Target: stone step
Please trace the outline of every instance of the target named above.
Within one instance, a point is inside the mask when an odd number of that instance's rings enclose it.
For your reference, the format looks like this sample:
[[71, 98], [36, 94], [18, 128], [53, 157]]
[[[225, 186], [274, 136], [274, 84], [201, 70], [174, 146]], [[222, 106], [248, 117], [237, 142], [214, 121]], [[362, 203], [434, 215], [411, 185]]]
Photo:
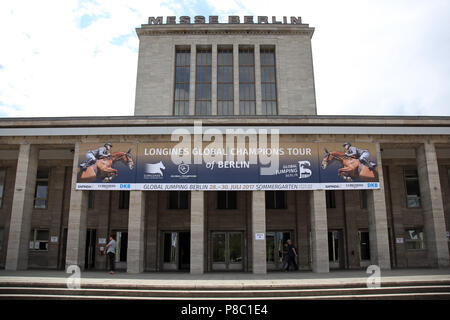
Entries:
[[19, 296], [56, 296], [99, 297], [109, 297], [152, 298], [164, 298], [168, 299], [185, 298], [213, 298], [222, 299], [230, 297], [242, 299], [261, 298], [286, 298], [295, 297], [299, 298], [316, 297], [370, 297], [386, 296], [419, 295], [428, 296], [433, 295], [450, 297], [450, 285], [422, 285], [420, 286], [405, 286], [383, 287], [375, 289], [363, 288], [350, 288], [302, 289], [304, 288], [290, 289], [224, 290], [213, 288], [208, 290], [170, 289], [116, 289], [92, 288], [70, 289], [64, 288], [11, 286], [9, 287], [0, 287], [0, 298]]
[[[450, 293], [433, 293], [409, 293], [389, 294], [343, 295], [308, 296], [296, 296], [270, 297], [262, 298], [265, 300], [411, 300], [415, 299], [422, 300], [428, 299], [433, 300], [450, 300]], [[156, 296], [157, 297], [149, 296], [140, 297], [132, 296], [109, 296], [87, 295], [83, 296], [77, 295], [51, 295], [29, 294], [17, 294], [9, 295], [0, 294], [0, 299], [17, 300], [109, 300], [187, 300], [215, 300], [218, 298], [210, 297], [203, 297], [199, 298], [191, 297], [172, 297], [172, 298]], [[261, 297], [239, 297], [239, 300], [261, 300]], [[236, 296], [232, 298], [220, 298], [220, 300], [236, 300]]]

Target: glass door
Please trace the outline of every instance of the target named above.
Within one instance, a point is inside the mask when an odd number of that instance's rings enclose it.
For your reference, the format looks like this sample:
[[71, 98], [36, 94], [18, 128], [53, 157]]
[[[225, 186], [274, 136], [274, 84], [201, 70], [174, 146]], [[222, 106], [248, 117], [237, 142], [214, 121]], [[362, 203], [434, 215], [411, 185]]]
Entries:
[[163, 259], [162, 266], [163, 270], [190, 270], [190, 232], [175, 232], [167, 231], [162, 233], [162, 245]]
[[242, 232], [212, 232], [212, 270], [218, 271], [221, 270], [243, 270], [243, 236]]
[[339, 257], [340, 259], [339, 251], [340, 249], [339, 244], [340, 246], [339, 239], [339, 231], [335, 230], [330, 230], [332, 231], [328, 231], [328, 242], [329, 258], [330, 268], [340, 268]]
[[286, 243], [286, 241], [290, 239], [294, 243], [295, 243], [294, 239], [291, 237], [293, 233], [290, 231], [272, 231], [266, 233], [266, 254], [267, 270], [280, 270], [282, 265], [284, 256], [283, 252], [283, 248]]

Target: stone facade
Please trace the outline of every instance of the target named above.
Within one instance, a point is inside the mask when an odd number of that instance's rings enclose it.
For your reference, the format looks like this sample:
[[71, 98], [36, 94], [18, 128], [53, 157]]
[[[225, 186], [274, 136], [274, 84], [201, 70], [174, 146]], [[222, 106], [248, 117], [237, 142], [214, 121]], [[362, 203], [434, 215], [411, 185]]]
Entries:
[[[375, 263], [383, 269], [413, 267], [445, 267], [449, 266], [450, 194], [450, 117], [385, 117], [317, 116], [311, 50], [311, 39], [314, 29], [305, 24], [293, 25], [206, 25], [145, 25], [137, 29], [140, 42], [136, 92], [135, 116], [104, 118], [74, 118], [0, 119], [0, 168], [5, 174], [0, 212], [0, 267], [11, 270], [40, 268], [59, 269], [75, 264], [84, 269], [107, 270], [107, 257], [102, 253], [110, 234], [118, 235], [117, 268], [133, 273], [184, 270], [196, 274], [217, 271], [237, 271], [261, 274], [281, 268], [277, 251], [281, 249], [271, 243], [277, 237], [290, 238], [299, 252], [297, 262], [300, 270], [328, 272], [332, 269], [359, 269]], [[269, 193], [262, 191], [236, 191], [236, 206], [228, 209], [219, 208], [217, 191], [189, 191], [182, 207], [170, 208], [170, 191], [132, 191], [129, 195], [123, 191], [75, 191], [76, 173], [80, 144], [109, 141], [114, 144], [123, 142], [142, 143], [168, 142], [172, 131], [181, 127], [192, 127], [196, 121], [201, 121], [204, 128], [227, 127], [280, 129], [280, 142], [363, 142], [376, 144], [381, 186], [380, 190], [342, 190], [329, 193], [321, 190], [284, 192], [286, 206], [275, 210], [264, 205]], [[232, 47], [234, 55], [234, 115], [217, 117], [217, 51], [223, 44]], [[256, 115], [246, 117], [239, 115], [239, 93], [238, 54], [240, 46], [252, 46], [255, 53]], [[195, 51], [205, 46], [211, 47], [212, 56], [212, 115], [195, 116]], [[191, 49], [189, 116], [173, 117], [175, 50], [178, 45]], [[275, 47], [278, 115], [262, 116], [259, 50], [266, 46]], [[48, 168], [48, 194], [45, 208], [34, 208], [36, 172]], [[405, 174], [408, 170], [417, 171], [417, 182], [420, 187], [420, 205], [409, 208]], [[333, 198], [333, 205], [327, 205], [327, 196]], [[409, 239], [413, 233], [424, 239]], [[222, 261], [219, 255], [225, 252], [228, 258]]]

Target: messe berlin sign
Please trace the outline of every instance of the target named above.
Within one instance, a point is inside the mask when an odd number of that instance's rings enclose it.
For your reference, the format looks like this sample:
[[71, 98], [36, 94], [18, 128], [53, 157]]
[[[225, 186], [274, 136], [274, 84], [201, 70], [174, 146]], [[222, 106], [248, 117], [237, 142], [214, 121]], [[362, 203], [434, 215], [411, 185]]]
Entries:
[[[360, 153], [352, 157], [346, 156], [343, 143], [322, 143], [289, 141], [281, 142], [273, 140], [273, 135], [269, 138], [255, 135], [255, 140], [247, 139], [231, 143], [222, 136], [217, 133], [214, 139], [191, 139], [176, 137], [175, 141], [139, 143], [112, 143], [111, 156], [99, 159], [82, 171], [79, 167], [76, 188], [81, 190], [295, 190], [344, 189], [379, 189], [378, 168], [376, 164], [376, 149], [373, 143], [352, 143]], [[97, 143], [81, 144], [79, 164], [84, 161], [108, 141]], [[366, 160], [372, 161], [372, 170], [364, 164]]]

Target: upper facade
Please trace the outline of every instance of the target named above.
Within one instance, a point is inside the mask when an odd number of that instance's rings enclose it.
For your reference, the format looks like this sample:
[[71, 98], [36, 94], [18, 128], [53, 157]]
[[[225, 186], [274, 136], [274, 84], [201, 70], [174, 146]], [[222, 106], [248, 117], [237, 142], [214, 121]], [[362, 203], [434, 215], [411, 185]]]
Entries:
[[205, 116], [209, 117], [226, 116], [259, 116], [316, 115], [316, 105], [312, 59], [311, 40], [314, 29], [302, 23], [300, 17], [285, 17], [281, 18], [260, 16], [228, 16], [228, 23], [219, 23], [217, 16], [197, 16], [193, 18], [183, 16], [178, 18], [174, 17], [150, 17], [148, 23], [136, 29], [140, 41], [137, 76], [135, 107], [135, 116]]

